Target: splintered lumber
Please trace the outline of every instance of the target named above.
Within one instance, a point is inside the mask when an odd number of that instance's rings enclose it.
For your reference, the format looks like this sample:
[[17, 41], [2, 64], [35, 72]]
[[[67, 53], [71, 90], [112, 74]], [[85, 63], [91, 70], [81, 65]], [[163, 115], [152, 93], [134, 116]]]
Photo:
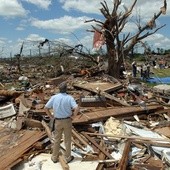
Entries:
[[43, 127], [42, 123], [38, 120], [33, 119], [31, 118], [27, 118], [25, 121], [25, 123], [26, 127], [37, 128], [42, 129]]
[[10, 97], [14, 97], [15, 98], [21, 95], [23, 92], [16, 91], [8, 90], [0, 90], [0, 96]]
[[121, 118], [119, 119], [124, 118], [124, 119], [129, 118], [135, 115], [139, 115], [152, 113], [159, 110], [163, 109], [163, 107], [159, 105], [155, 105], [151, 106], [147, 106], [147, 110], [142, 108], [138, 106], [119, 107], [115, 108], [106, 108], [102, 110], [94, 111], [95, 112], [82, 113], [74, 117], [73, 122], [73, 124], [83, 124], [96, 122], [101, 121], [107, 120], [110, 117]]
[[122, 88], [122, 84], [119, 82], [106, 82], [97, 81], [93, 82], [87, 82], [83, 83], [85, 82], [81, 83], [74, 83], [73, 86], [84, 89], [85, 90], [91, 91], [95, 91], [96, 89], [97, 88], [101, 90], [101, 91], [108, 92], [112, 92], [118, 89]]
[[41, 122], [43, 127], [44, 127], [47, 134], [51, 142], [52, 140], [52, 135], [51, 131], [49, 127], [43, 119], [42, 122]]
[[75, 146], [79, 148], [84, 151], [85, 151], [85, 150], [81, 144], [79, 144], [76, 140], [75, 141], [73, 137], [72, 139], [71, 139]]
[[83, 137], [78, 134], [80, 133], [78, 133], [73, 129], [72, 128], [72, 133], [74, 137], [78, 139], [84, 146], [88, 146], [89, 144], [82, 138]]
[[[103, 83], [88, 83], [84, 84], [73, 84], [74, 87], [80, 88], [94, 93], [102, 95], [106, 98], [110, 100], [112, 100], [119, 105], [124, 106], [129, 106], [129, 104], [124, 101], [121, 100], [113, 96], [108, 93], [106, 92], [108, 92], [108, 88], [106, 89], [102, 86], [107, 86]], [[123, 86], [119, 83], [113, 84], [109, 83], [111, 84], [110, 86], [112, 87], [112, 91], [115, 90], [116, 90], [121, 87]], [[100, 85], [101, 84], [103, 85]], [[100, 90], [97, 90], [98, 89]]]
[[92, 138], [86, 133], [84, 132], [81, 133], [94, 145], [94, 146], [99, 149], [102, 153], [108, 157], [108, 158], [113, 159], [113, 158], [110, 154], [109, 152], [108, 152], [102, 147]]
[[[101, 160], [104, 160], [106, 158], [105, 154], [100, 151], [99, 156], [100, 161]], [[106, 147], [103, 139], [101, 139], [100, 144], [101, 147], [107, 149], [107, 147]]]
[[125, 106], [131, 106], [129, 104], [124, 101], [119, 99], [119, 98], [114, 97], [114, 96], [109, 94], [105, 92], [101, 92], [101, 95], [103, 95], [107, 98], [114, 101], [115, 102], [120, 105]]
[[165, 143], [163, 144], [167, 144], [164, 142], [166, 142], [170, 143], [170, 139], [166, 138], [153, 138], [145, 137], [135, 136], [119, 135], [112, 135], [106, 134], [96, 133], [92, 133], [86, 132], [86, 134], [92, 136], [96, 136], [107, 137], [107, 138], [111, 137], [113, 141], [113, 138], [118, 139], [116, 138], [127, 139], [131, 139], [131, 141], [136, 141], [134, 142], [140, 141], [144, 143], [145, 142], [150, 141], [155, 142], [156, 147], [158, 143], [158, 141], [163, 142]]
[[104, 168], [104, 163], [99, 163], [96, 169], [97, 170], [103, 170]]
[[[103, 161], [101, 163], [99, 160], [99, 163], [96, 169], [96, 170], [100, 170], [104, 169], [104, 164], [106, 160], [104, 159], [106, 158], [105, 153], [104, 155], [101, 151], [99, 154], [99, 158]], [[100, 143], [101, 147], [105, 147], [104, 141], [102, 139]]]
[[119, 163], [119, 165], [117, 169], [118, 170], [126, 170], [127, 168], [128, 161], [129, 157], [129, 153], [131, 150], [131, 141], [129, 140], [127, 141], [126, 142], [125, 147], [123, 152], [122, 157]]
[[69, 167], [63, 155], [59, 155], [59, 161], [63, 169], [64, 170], [69, 170]]
[[19, 159], [21, 161], [24, 154], [25, 153], [31, 149], [35, 144], [36, 142], [40, 140], [46, 136], [45, 132], [39, 131], [31, 131], [29, 130], [19, 131], [16, 133], [13, 132], [8, 130], [1, 130], [2, 134], [5, 135], [9, 134], [9, 135], [8, 139], [1, 141], [0, 144], [1, 148], [0, 149], [0, 169], [5, 170], [5, 169], [9, 169], [12, 166], [16, 165], [18, 162]]
[[0, 81], [0, 86], [2, 86], [4, 88], [5, 87]]

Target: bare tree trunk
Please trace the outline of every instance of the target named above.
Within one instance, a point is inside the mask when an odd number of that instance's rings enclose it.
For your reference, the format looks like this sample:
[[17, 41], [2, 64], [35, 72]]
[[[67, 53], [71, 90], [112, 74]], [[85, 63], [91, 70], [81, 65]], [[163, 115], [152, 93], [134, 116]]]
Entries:
[[[114, 77], [115, 78], [120, 78], [120, 68], [122, 64], [123, 66], [123, 59], [122, 55], [119, 55], [119, 60], [118, 61], [114, 60], [117, 58], [116, 55], [115, 53], [114, 55], [114, 51], [110, 53], [107, 54], [109, 55], [108, 60], [108, 74]], [[121, 61], [120, 59], [121, 57]]]
[[[167, 4], [166, 0], [164, 0], [164, 5], [161, 7], [159, 12], [154, 14], [152, 18], [145, 24], [143, 26], [140, 20], [136, 20], [137, 25], [137, 29], [133, 36], [130, 32], [124, 35], [123, 30], [128, 22], [128, 18], [132, 18], [132, 12], [138, 0], [133, 0], [133, 1], [130, 7], [128, 9], [125, 5], [124, 7], [124, 11], [121, 10], [121, 13], [119, 10], [120, 5], [122, 5], [122, 0], [114, 0], [113, 3], [113, 8], [111, 12], [110, 9], [107, 4], [106, 1], [102, 2], [101, 3], [102, 7], [100, 10], [104, 17], [105, 17], [105, 21], [104, 23], [98, 20], [92, 19], [94, 20], [87, 21], [85, 22], [89, 22], [94, 21], [98, 23], [97, 25], [101, 26], [101, 30], [93, 26], [93, 30], [94, 29], [102, 33], [105, 39], [106, 44], [107, 48], [108, 60], [108, 74], [116, 78], [119, 78], [120, 74], [120, 69], [123, 63], [124, 57], [127, 53], [128, 55], [131, 50], [133, 50], [134, 45], [138, 43], [140, 41], [154, 34], [160, 29], [166, 25], [163, 25], [157, 28], [155, 22], [160, 16], [161, 14], [165, 15], [166, 13]], [[121, 34], [123, 33], [123, 37]]]
[[121, 47], [117, 49], [116, 48], [111, 37], [107, 39], [106, 42], [108, 54], [108, 74], [116, 78], [120, 78], [120, 68], [123, 63], [123, 53], [121, 49], [123, 48]]

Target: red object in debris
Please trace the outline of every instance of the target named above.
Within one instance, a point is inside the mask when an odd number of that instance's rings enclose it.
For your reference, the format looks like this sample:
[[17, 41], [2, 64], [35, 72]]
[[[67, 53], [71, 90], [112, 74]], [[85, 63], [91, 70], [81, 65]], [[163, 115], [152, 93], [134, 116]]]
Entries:
[[105, 42], [104, 39], [104, 37], [102, 33], [95, 30], [94, 34], [93, 43], [93, 48], [97, 49], [97, 50], [101, 48], [102, 44], [103, 46]]
[[118, 94], [119, 97], [124, 97], [125, 95], [125, 93], [123, 92], [119, 93]]

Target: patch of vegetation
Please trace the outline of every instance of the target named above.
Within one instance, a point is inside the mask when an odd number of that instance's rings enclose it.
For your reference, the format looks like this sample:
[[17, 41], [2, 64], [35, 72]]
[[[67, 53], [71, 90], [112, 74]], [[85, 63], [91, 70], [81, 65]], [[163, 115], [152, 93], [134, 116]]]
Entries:
[[[170, 77], [170, 68], [165, 68], [167, 69], [153, 69], [153, 73], [155, 74], [155, 76], [162, 78], [165, 77]], [[154, 76], [154, 75], [153, 75], [153, 76]]]

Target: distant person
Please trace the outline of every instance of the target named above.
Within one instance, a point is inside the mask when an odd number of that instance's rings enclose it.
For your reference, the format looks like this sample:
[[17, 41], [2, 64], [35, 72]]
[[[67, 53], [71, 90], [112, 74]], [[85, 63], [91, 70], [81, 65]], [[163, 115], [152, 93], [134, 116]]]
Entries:
[[152, 62], [154, 69], [156, 65], [156, 60], [153, 60]]
[[124, 65], [121, 65], [120, 70], [120, 78], [122, 79], [126, 78], [124, 76], [125, 69]]
[[132, 64], [132, 73], [133, 77], [136, 77], [137, 73], [137, 67], [136, 62], [135, 60]]
[[[67, 89], [67, 84], [68, 83], [64, 82], [59, 85], [59, 93], [52, 96], [48, 102], [46, 103], [45, 107], [47, 115], [52, 118], [54, 117], [55, 119], [55, 130], [54, 143], [52, 155], [51, 159], [54, 163], [58, 162], [59, 156], [61, 137], [62, 139], [62, 134], [64, 131], [64, 140], [66, 149], [65, 154], [65, 158], [67, 163], [71, 162], [74, 158], [75, 157], [71, 156], [71, 144], [72, 124], [72, 116], [76, 116], [79, 110], [78, 105], [73, 97], [69, 95], [66, 93]], [[50, 110], [48, 109], [53, 109], [54, 114], [52, 117]], [[74, 111], [72, 114], [72, 110]]]
[[162, 69], [164, 68], [164, 62], [163, 58], [161, 59], [159, 59], [159, 68]]
[[165, 60], [164, 68], [168, 68], [168, 62]]
[[143, 74], [143, 80], [146, 81], [147, 79], [147, 67], [146, 63], [144, 63], [142, 68], [143, 72], [142, 76]]
[[147, 79], [150, 78], [150, 64], [148, 62], [146, 65], [147, 69], [146, 76]]
[[141, 66], [140, 73], [140, 77], [143, 78], [143, 66], [141, 64], [140, 68]]

